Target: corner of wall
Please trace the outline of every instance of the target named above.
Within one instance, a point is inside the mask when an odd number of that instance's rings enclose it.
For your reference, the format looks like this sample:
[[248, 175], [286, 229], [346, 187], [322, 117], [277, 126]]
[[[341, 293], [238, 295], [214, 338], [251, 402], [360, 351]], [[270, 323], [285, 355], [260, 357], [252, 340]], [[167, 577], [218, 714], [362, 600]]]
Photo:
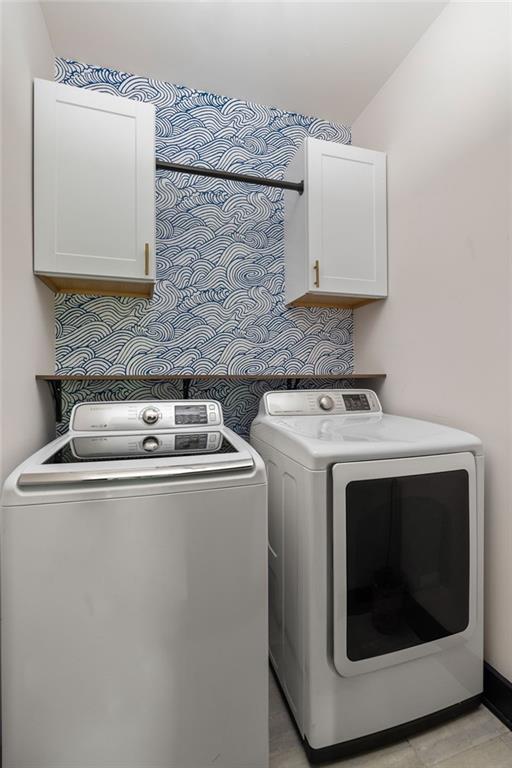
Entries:
[[1, 421], [0, 476], [4, 477], [18, 463], [51, 437], [54, 429], [49, 396], [35, 382], [35, 374], [54, 369], [54, 326], [53, 295], [33, 276], [32, 207], [32, 82], [35, 77], [53, 78], [54, 55], [40, 4], [36, 2], [2, 3], [2, 188], [4, 192], [2, 203], [1, 274], [0, 282], [1, 298], [0, 338], [1, 376], [0, 409]]
[[[512, 61], [509, 3], [449, 3], [352, 126], [354, 142], [388, 152], [388, 207], [389, 297], [383, 304], [359, 309], [354, 316], [355, 359], [358, 366], [376, 365], [389, 374], [381, 392], [385, 410], [451, 425], [480, 436], [486, 452], [486, 557], [485, 566], [486, 660], [503, 675], [512, 681], [512, 603], [510, 599], [512, 573], [508, 543], [512, 535], [510, 468], [512, 439], [511, 369], [510, 189]], [[487, 376], [492, 397], [482, 398], [483, 376]]]

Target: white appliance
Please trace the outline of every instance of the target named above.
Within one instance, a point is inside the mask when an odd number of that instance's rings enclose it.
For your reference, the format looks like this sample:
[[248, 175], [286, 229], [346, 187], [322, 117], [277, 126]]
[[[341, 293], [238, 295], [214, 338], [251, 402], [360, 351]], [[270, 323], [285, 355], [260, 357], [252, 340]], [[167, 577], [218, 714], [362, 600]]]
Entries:
[[186, 400], [159, 402], [84, 403], [73, 408], [69, 433], [37, 452], [9, 476], [3, 490], [1, 560], [3, 768], [256, 768], [268, 765], [267, 522], [265, 466], [249, 444], [224, 426], [220, 403], [212, 401]]
[[251, 431], [251, 442], [266, 462], [269, 486], [269, 621], [271, 662], [295, 719], [311, 762], [330, 759], [399, 738], [476, 705], [482, 692], [483, 640], [483, 456], [481, 442], [470, 434], [433, 423], [384, 414], [374, 391], [350, 390], [271, 392], [264, 395]]

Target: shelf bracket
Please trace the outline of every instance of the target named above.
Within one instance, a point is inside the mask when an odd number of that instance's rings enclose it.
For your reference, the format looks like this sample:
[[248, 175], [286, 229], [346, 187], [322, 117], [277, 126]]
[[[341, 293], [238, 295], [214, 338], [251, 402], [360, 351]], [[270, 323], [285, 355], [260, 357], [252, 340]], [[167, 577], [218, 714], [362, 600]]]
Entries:
[[189, 393], [191, 380], [190, 378], [186, 378], [184, 379], [183, 380], [183, 399], [189, 399]]
[[54, 404], [55, 412], [55, 417], [57, 422], [62, 422], [62, 382], [59, 380], [47, 380], [47, 381]]

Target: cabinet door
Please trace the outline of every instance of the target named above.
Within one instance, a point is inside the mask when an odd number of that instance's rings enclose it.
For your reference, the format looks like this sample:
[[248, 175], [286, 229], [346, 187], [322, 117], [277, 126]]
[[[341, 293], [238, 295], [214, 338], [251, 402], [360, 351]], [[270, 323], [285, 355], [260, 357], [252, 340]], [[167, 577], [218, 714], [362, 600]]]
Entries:
[[386, 157], [380, 152], [314, 139], [307, 139], [307, 179], [309, 210], [309, 291], [313, 293], [343, 294], [349, 296], [383, 297], [387, 295]]
[[35, 272], [102, 278], [120, 278], [130, 281], [153, 281], [155, 277], [155, 191], [154, 106], [124, 98], [36, 79], [34, 111], [34, 160]]

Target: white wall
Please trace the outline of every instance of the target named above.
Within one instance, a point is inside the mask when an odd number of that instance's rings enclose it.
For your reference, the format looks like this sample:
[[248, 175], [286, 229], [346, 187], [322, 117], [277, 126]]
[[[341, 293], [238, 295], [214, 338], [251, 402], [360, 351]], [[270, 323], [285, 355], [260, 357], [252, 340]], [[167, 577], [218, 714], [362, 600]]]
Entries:
[[349, 124], [417, 41], [445, 4], [446, 0], [402, 2], [325, 2], [319, 11], [317, 2], [152, 2], [131, 0], [127, 2], [94, 2], [83, 0], [79, 2], [44, 2], [44, 11], [54, 48], [58, 55], [156, 78], [263, 104], [274, 104], [282, 108]]
[[389, 297], [385, 302], [358, 309], [354, 314], [356, 367], [360, 370], [384, 370], [389, 376], [380, 393], [386, 410], [450, 424], [475, 433], [483, 439], [487, 456], [486, 503], [486, 659], [512, 681], [512, 620], [511, 387], [510, 366], [512, 351], [509, 306], [512, 298], [510, 276], [510, 99], [512, 94], [510, 20], [507, 4], [449, 4], [352, 126], [353, 144], [388, 151]]
[[1, 328], [0, 341], [1, 379], [0, 402], [1, 430], [0, 478], [4, 477], [14, 466], [54, 434], [54, 424], [50, 399], [43, 385], [36, 386], [34, 378], [36, 372], [52, 372], [54, 367], [53, 295], [32, 275], [32, 81], [34, 77], [53, 79], [54, 56], [39, 3], [25, 2], [11, 2], [1, 4], [2, 24], [2, 210], [1, 267]]

